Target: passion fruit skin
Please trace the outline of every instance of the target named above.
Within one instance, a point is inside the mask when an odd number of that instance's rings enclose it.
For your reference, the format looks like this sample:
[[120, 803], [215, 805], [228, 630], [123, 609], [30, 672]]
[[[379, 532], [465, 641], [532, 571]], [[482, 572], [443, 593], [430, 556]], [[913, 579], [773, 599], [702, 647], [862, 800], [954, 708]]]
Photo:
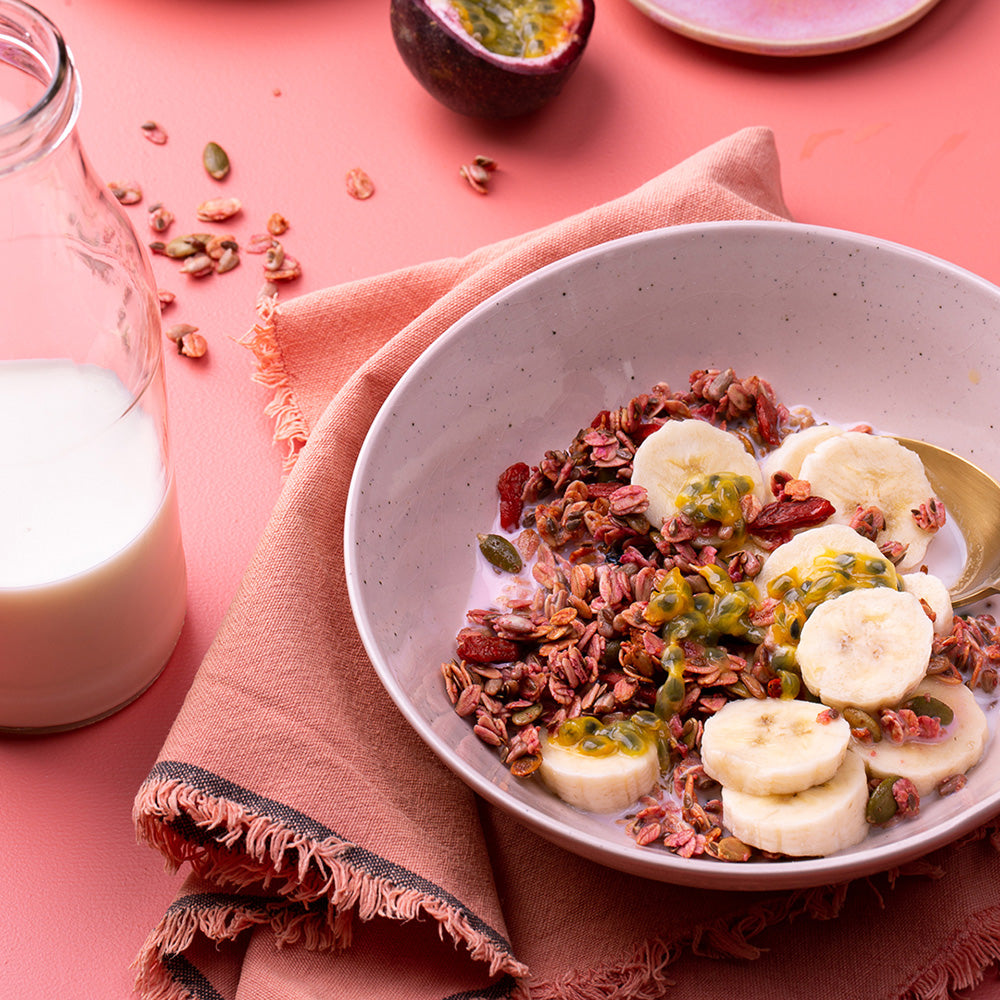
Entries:
[[470, 117], [497, 119], [518, 117], [536, 111], [559, 93], [577, 65], [586, 45], [594, 21], [594, 0], [581, 0], [581, 18], [573, 39], [563, 50], [552, 56], [513, 60], [491, 54], [475, 44], [467, 33], [447, 23], [423, 0], [391, 0], [391, 27], [396, 46], [409, 70], [431, 95], [451, 110]]

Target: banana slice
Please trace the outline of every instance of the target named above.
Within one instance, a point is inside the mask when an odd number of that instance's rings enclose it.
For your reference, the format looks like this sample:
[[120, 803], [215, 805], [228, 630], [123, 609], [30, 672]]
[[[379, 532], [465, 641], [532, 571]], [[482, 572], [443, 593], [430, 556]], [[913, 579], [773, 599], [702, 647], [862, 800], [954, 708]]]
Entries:
[[886, 526], [876, 540], [879, 545], [892, 540], [908, 545], [906, 553], [898, 565], [901, 570], [912, 569], [922, 561], [932, 534], [918, 527], [911, 512], [935, 495], [920, 458], [893, 438], [851, 431], [833, 437], [817, 446], [803, 461], [799, 477], [810, 482], [814, 494], [830, 501], [837, 510], [830, 520], [848, 524], [858, 505], [864, 507], [875, 506], [884, 514]]
[[668, 422], [641, 443], [633, 459], [632, 484], [645, 487], [649, 499], [648, 520], [658, 529], [666, 518], [678, 514], [677, 498], [686, 484], [695, 477], [723, 472], [746, 476], [754, 482], [754, 491], [763, 501], [764, 489], [760, 469], [756, 460], [735, 436], [704, 421], [693, 418]]
[[885, 559], [875, 543], [866, 538], [845, 524], [826, 524], [803, 531], [773, 551], [766, 559], [755, 581], [760, 595], [765, 596], [769, 585], [775, 578], [795, 570], [801, 578], [807, 578], [816, 557], [830, 553], [855, 553], [879, 560]]
[[884, 587], [856, 590], [819, 604], [804, 624], [796, 654], [804, 685], [826, 704], [838, 709], [853, 706], [871, 712], [900, 703], [911, 694], [926, 674], [931, 652], [933, 633], [931, 621], [914, 595]]
[[953, 719], [946, 727], [946, 738], [941, 742], [910, 742], [897, 745], [884, 737], [880, 742], [869, 745], [852, 742], [849, 756], [859, 756], [872, 776], [882, 778], [892, 775], [908, 778], [922, 797], [931, 793], [941, 781], [954, 775], [964, 773], [980, 761], [988, 736], [987, 719], [971, 690], [964, 684], [950, 684], [934, 677], [927, 677], [912, 694], [932, 697], [949, 706], [954, 714]]
[[752, 795], [791, 794], [829, 780], [842, 765], [850, 739], [850, 726], [841, 716], [824, 724], [817, 720], [826, 707], [810, 702], [767, 698], [729, 702], [705, 722], [702, 740], [702, 760], [706, 773], [724, 786]]
[[591, 755], [574, 747], [561, 746], [547, 737], [541, 739], [542, 757], [539, 773], [547, 786], [564, 801], [582, 810], [597, 813], [611, 813], [619, 811], [632, 804], [655, 787], [659, 778], [659, 760], [655, 743], [649, 742], [640, 753], [633, 753], [617, 750], [604, 756]]
[[762, 457], [760, 464], [765, 487], [769, 487], [771, 478], [775, 473], [783, 471], [795, 478], [799, 478], [801, 467], [804, 460], [820, 443], [844, 432], [843, 428], [826, 424], [816, 424], [787, 435], [776, 449]]
[[933, 623], [933, 631], [939, 635], [948, 635], [952, 630], [954, 615], [950, 594], [944, 582], [938, 577], [929, 573], [916, 572], [899, 576], [905, 591], [914, 594], [918, 599], [926, 602], [935, 616]]
[[869, 825], [866, 818], [868, 791], [864, 764], [854, 753], [848, 753], [838, 771], [827, 781], [800, 792], [787, 795], [752, 795], [722, 786], [723, 820], [734, 836], [747, 844], [764, 850], [797, 857], [825, 856], [859, 843], [868, 835]]

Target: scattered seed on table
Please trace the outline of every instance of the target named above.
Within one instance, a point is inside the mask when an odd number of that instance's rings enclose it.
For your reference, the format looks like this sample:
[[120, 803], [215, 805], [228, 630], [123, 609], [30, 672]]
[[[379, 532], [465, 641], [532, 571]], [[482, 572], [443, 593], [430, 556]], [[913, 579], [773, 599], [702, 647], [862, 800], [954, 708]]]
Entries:
[[281, 213], [274, 212], [268, 219], [266, 227], [269, 234], [273, 236], [280, 236], [288, 230], [289, 226], [289, 222]]
[[272, 234], [268, 233], [258, 233], [250, 236], [244, 249], [249, 253], [256, 254], [266, 253], [274, 244], [275, 240]]
[[301, 276], [301, 266], [297, 260], [286, 253], [281, 267], [277, 269], [264, 271], [266, 279], [270, 281], [289, 281], [294, 280]]
[[144, 136], [151, 142], [158, 145], [164, 145], [168, 139], [167, 132], [156, 122], [151, 120], [143, 123], [141, 127]]
[[164, 330], [164, 334], [170, 341], [178, 342], [185, 336], [198, 332], [198, 327], [192, 325], [187, 323], [178, 323], [169, 327]]
[[497, 162], [490, 157], [481, 154], [474, 157], [472, 163], [460, 165], [459, 172], [476, 192], [484, 195], [488, 193], [488, 185], [491, 174], [497, 170]]
[[213, 222], [223, 221], [235, 215], [241, 211], [242, 205], [238, 198], [220, 198], [218, 199], [209, 199], [198, 206], [196, 213], [199, 220]]
[[204, 356], [207, 351], [207, 343], [204, 337], [198, 333], [192, 332], [183, 335], [178, 341], [178, 352], [185, 356], [193, 358], [199, 358]]
[[283, 248], [279, 242], [275, 240], [270, 248], [266, 250], [263, 265], [266, 272], [277, 271], [281, 269], [285, 260], [285, 253]]
[[162, 246], [161, 252], [167, 256], [175, 259], [186, 258], [204, 249], [204, 243], [196, 239], [194, 235], [183, 235], [172, 239]]
[[347, 191], [350, 196], [358, 200], [366, 200], [374, 194], [374, 185], [368, 174], [362, 168], [356, 167], [348, 171], [346, 178]]
[[203, 153], [203, 165], [210, 176], [217, 180], [221, 180], [227, 176], [230, 170], [230, 160], [225, 150], [217, 142], [208, 142], [204, 148]]
[[216, 273], [221, 274], [226, 273], [239, 265], [240, 259], [237, 248], [231, 246], [227, 246], [218, 260], [215, 265]]
[[134, 204], [140, 202], [142, 198], [142, 190], [139, 184], [134, 181], [111, 181], [108, 186], [114, 196], [121, 204], [126, 205]]
[[183, 263], [180, 268], [181, 272], [193, 277], [203, 277], [214, 271], [215, 263], [209, 255], [201, 251], [185, 258]]
[[217, 234], [210, 237], [206, 242], [204, 246], [205, 252], [214, 260], [219, 260], [222, 256], [226, 249], [239, 249], [233, 234]]
[[175, 215], [159, 203], [150, 207], [149, 211], [148, 220], [150, 226], [153, 231], [161, 233], [165, 232], [173, 222]]
[[157, 291], [157, 295], [161, 311], [161, 312], [174, 302], [176, 297], [174, 293], [166, 289], [158, 288]]

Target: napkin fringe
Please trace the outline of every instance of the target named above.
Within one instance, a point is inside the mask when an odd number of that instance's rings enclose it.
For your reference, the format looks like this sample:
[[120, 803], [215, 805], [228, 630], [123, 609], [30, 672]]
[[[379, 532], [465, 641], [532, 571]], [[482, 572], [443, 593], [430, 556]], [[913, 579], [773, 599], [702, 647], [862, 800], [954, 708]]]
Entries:
[[1000, 962], [1000, 906], [986, 912], [976, 914], [956, 937], [948, 953], [936, 956], [902, 994], [900, 1000], [949, 1000], [955, 995], [954, 990], [971, 988], [983, 980], [986, 969]]
[[[176, 901], [145, 944], [143, 964], [149, 966], [165, 955], [185, 951], [198, 931], [216, 941], [230, 936], [229, 929], [270, 922], [278, 946], [303, 941], [307, 947], [328, 951], [351, 945], [352, 914], [365, 921], [377, 916], [406, 921], [425, 916], [436, 920], [440, 933], [465, 946], [473, 960], [486, 963], [491, 974], [525, 975], [528, 969], [514, 958], [506, 941], [445, 892], [435, 896], [434, 886], [323, 828], [307, 833], [263, 812], [256, 812], [231, 796], [240, 790], [229, 788], [229, 796], [214, 795], [170, 773], [171, 762], [160, 762], [136, 797], [133, 816], [138, 836], [163, 854], [174, 871], [187, 861], [199, 877], [220, 886], [275, 891], [273, 914], [255, 898], [249, 908], [241, 895], [212, 894], [215, 901], [226, 900], [224, 907], [204, 909], [201, 897], [188, 896]], [[288, 903], [295, 903], [294, 920], [289, 919]], [[206, 771], [206, 780], [222, 781]], [[382, 872], [367, 870], [364, 862]]]
[[279, 298], [275, 295], [261, 297], [257, 305], [257, 318], [251, 330], [238, 342], [255, 354], [256, 368], [250, 379], [272, 391], [272, 398], [264, 407], [263, 413], [274, 420], [273, 439], [275, 443], [285, 443], [287, 448], [284, 464], [286, 473], [293, 466], [298, 453], [308, 437], [309, 427], [298, 405], [277, 339], [274, 315]]
[[673, 937], [651, 939], [637, 946], [626, 960], [587, 970], [584, 978], [578, 969], [548, 982], [531, 982], [514, 995], [517, 1000], [605, 1000], [609, 996], [626, 996], [631, 1000], [662, 1000], [666, 988], [676, 985], [668, 973], [670, 965], [687, 952], [702, 958], [752, 960], [761, 956], [764, 950], [753, 943], [753, 939], [768, 928], [803, 915], [822, 920], [834, 918], [844, 905], [849, 887], [847, 883], [795, 891], [791, 894], [766, 899], [745, 910], [686, 928]]

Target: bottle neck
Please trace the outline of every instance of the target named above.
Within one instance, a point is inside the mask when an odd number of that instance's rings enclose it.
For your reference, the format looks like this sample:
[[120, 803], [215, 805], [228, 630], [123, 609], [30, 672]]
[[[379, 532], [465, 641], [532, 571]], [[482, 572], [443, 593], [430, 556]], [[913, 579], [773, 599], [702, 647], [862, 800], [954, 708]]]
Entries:
[[0, 0], [0, 177], [9, 174], [35, 163], [56, 149], [74, 130], [80, 104], [80, 86], [70, 53], [58, 29], [38, 10], [19, 0]]

